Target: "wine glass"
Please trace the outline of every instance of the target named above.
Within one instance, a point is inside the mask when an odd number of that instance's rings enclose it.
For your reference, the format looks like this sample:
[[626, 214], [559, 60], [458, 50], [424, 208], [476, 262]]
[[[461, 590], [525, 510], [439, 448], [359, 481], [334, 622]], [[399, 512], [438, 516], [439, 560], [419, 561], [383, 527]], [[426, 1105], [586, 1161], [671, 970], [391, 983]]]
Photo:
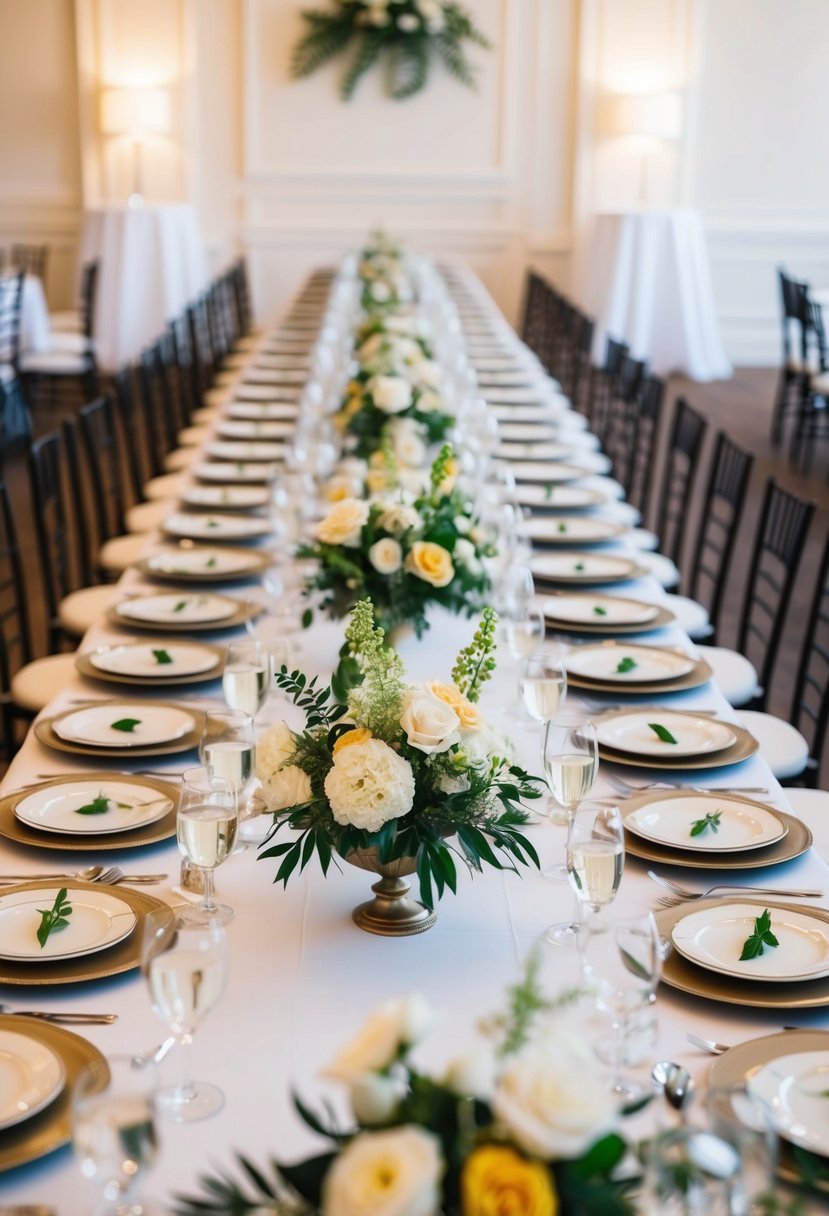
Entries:
[[[569, 823], [573, 814], [592, 789], [598, 773], [598, 747], [594, 724], [578, 715], [557, 715], [546, 724], [543, 745], [543, 762], [545, 774], [553, 799], [548, 815], [552, 823]], [[576, 924], [552, 926], [548, 932], [552, 940], [572, 941], [577, 929]], [[566, 865], [560, 864], [543, 871], [546, 877], [559, 881], [566, 880], [568, 872]], [[565, 817], [557, 813], [556, 805], [565, 811]]]
[[102, 1188], [104, 1204], [97, 1209], [97, 1216], [143, 1216], [146, 1210], [138, 1193], [139, 1181], [156, 1159], [158, 1145], [155, 1122], [157, 1083], [157, 1069], [148, 1061], [126, 1056], [115, 1056], [106, 1061], [98, 1059], [81, 1072], [74, 1087], [72, 1103], [73, 1145], [84, 1177], [91, 1179]]
[[581, 908], [595, 914], [612, 902], [618, 891], [624, 867], [624, 828], [618, 807], [599, 807], [594, 804], [583, 804], [574, 811], [569, 823], [566, 853], [568, 874]]
[[254, 718], [264, 705], [268, 697], [270, 686], [270, 658], [261, 641], [257, 639], [231, 642], [228, 646], [222, 681], [224, 699], [230, 709], [244, 712]]
[[223, 993], [227, 971], [227, 949], [224, 929], [215, 916], [203, 923], [194, 923], [187, 913], [178, 914], [166, 907], [147, 914], [144, 925], [142, 947], [142, 971], [147, 981], [153, 1010], [171, 1029], [180, 1048], [181, 1071], [179, 1084], [158, 1090], [159, 1110], [175, 1122], [190, 1122], [206, 1118], [218, 1112], [224, 1104], [224, 1093], [212, 1084], [191, 1081], [189, 1053], [195, 1030]]
[[215, 902], [213, 878], [215, 868], [224, 862], [234, 847], [238, 828], [237, 795], [232, 783], [207, 768], [195, 767], [183, 771], [176, 825], [178, 846], [185, 858], [202, 871], [204, 880], [203, 902], [198, 907], [188, 910], [186, 914], [194, 925], [205, 924], [214, 921], [227, 925], [235, 915], [230, 907]]
[[523, 703], [529, 715], [544, 727], [557, 716], [567, 691], [567, 678], [565, 664], [567, 648], [557, 645], [546, 645], [532, 653], [525, 663], [521, 674], [519, 686]]

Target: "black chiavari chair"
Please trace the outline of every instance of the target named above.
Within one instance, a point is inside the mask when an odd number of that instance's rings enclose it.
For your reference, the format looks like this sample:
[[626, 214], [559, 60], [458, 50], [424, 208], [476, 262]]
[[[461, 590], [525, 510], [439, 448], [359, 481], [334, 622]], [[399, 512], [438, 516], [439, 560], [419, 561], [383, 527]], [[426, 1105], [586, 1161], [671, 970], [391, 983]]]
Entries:
[[653, 470], [659, 435], [665, 387], [663, 379], [651, 375], [642, 384], [638, 399], [635, 404], [635, 425], [632, 442], [632, 456], [629, 466], [629, 476], [625, 488], [627, 501], [638, 509], [643, 519], [648, 517], [654, 484]]
[[699, 467], [699, 457], [707, 428], [707, 420], [681, 396], [677, 400], [666, 452], [656, 519], [653, 524], [660, 538], [660, 552], [678, 564], [685, 534], [694, 486]]
[[808, 285], [789, 277], [783, 270], [778, 268], [778, 275], [781, 303], [782, 360], [772, 412], [771, 441], [774, 446], [778, 446], [782, 438], [784, 420], [787, 413], [800, 410], [802, 401], [807, 393], [809, 372], [815, 369], [810, 365], [809, 338], [811, 315]]
[[623, 358], [627, 353], [627, 346], [608, 335], [606, 342], [605, 358], [603, 364], [591, 366], [589, 374], [586, 416], [590, 428], [602, 444], [606, 437], [610, 408], [617, 379]]
[[806, 738], [809, 756], [804, 774], [804, 783], [811, 788], [817, 788], [829, 722], [829, 537], [827, 537], [821, 561], [795, 686], [790, 721]]

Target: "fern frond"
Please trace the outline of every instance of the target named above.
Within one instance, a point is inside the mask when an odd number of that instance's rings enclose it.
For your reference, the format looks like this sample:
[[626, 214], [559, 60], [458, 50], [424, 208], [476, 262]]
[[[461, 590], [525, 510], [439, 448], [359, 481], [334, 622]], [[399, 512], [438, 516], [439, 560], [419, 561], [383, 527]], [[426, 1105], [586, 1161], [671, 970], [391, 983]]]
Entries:
[[447, 70], [460, 82], [474, 90], [477, 86], [477, 82], [472, 69], [458, 43], [452, 38], [441, 32], [434, 37], [434, 45]]
[[350, 100], [360, 79], [377, 61], [385, 41], [384, 35], [379, 31], [367, 31], [363, 36], [361, 44], [354, 59], [345, 75], [341, 84], [341, 94], [344, 100]]
[[388, 91], [392, 98], [400, 101], [412, 96], [425, 87], [428, 76], [430, 52], [428, 36], [408, 36], [397, 41], [391, 49], [389, 59]]
[[301, 78], [310, 75], [330, 59], [345, 50], [353, 34], [353, 26], [350, 19], [323, 13], [318, 11], [312, 11], [302, 14], [312, 27], [300, 40], [294, 49], [291, 62], [291, 73], [294, 78]]

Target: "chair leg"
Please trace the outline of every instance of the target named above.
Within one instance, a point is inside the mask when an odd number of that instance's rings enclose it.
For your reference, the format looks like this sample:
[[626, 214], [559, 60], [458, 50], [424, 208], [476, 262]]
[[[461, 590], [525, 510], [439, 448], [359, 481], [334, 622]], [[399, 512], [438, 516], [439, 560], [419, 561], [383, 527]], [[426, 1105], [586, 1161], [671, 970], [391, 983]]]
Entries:
[[781, 443], [782, 437], [784, 415], [787, 407], [792, 379], [792, 375], [784, 366], [781, 370], [774, 402], [772, 415], [771, 438], [772, 446], [777, 447]]

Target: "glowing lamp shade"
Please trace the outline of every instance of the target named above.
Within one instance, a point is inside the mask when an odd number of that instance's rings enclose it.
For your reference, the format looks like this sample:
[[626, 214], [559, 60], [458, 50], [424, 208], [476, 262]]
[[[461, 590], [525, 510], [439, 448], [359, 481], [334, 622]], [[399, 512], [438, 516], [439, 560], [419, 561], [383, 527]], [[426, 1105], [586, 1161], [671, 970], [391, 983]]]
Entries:
[[613, 97], [607, 111], [607, 134], [674, 141], [680, 138], [682, 131], [682, 95], [676, 92], [637, 94], [620, 94]]
[[169, 133], [171, 126], [170, 92], [161, 88], [107, 88], [101, 91], [99, 117], [100, 127], [103, 133], [113, 135], [131, 135], [135, 140], [150, 135]]

